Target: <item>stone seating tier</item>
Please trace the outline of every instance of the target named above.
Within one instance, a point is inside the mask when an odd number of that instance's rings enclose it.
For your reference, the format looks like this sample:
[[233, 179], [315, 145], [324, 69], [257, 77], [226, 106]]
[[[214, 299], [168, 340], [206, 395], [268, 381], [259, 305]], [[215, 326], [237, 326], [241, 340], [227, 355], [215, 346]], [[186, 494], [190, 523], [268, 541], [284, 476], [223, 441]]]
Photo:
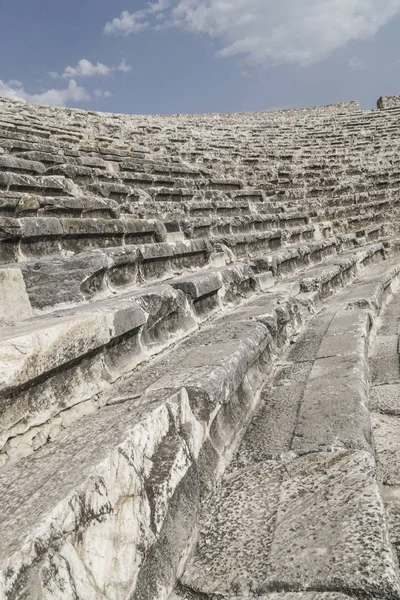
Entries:
[[378, 111], [361, 111], [357, 102], [310, 109], [230, 115], [129, 116], [44, 107], [0, 99], [0, 598], [7, 600], [126, 600], [251, 600], [400, 600], [398, 468], [398, 319], [399, 276], [398, 207], [400, 180], [398, 120], [400, 112], [395, 100], [381, 99]]

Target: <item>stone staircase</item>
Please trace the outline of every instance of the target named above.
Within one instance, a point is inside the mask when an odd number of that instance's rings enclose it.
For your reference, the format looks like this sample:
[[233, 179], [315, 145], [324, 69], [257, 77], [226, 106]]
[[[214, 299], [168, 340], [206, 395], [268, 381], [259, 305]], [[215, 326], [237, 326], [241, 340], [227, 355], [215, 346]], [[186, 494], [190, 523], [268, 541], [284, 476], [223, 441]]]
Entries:
[[396, 435], [398, 367], [396, 310], [400, 264], [398, 254], [398, 108], [362, 112], [356, 103], [306, 110], [237, 115], [129, 116], [40, 107], [0, 99], [0, 600], [245, 599], [289, 600], [400, 599], [397, 522]]

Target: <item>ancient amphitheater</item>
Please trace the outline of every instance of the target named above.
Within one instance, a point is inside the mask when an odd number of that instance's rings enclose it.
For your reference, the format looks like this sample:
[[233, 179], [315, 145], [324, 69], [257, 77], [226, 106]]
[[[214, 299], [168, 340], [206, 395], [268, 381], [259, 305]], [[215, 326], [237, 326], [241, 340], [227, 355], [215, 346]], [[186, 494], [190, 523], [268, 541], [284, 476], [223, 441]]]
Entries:
[[32, 106], [0, 99], [0, 395], [0, 599], [5, 600], [329, 600], [400, 600], [400, 369], [399, 364], [400, 280], [400, 97], [382, 97], [376, 110], [362, 111], [356, 102], [313, 109], [229, 115], [129, 116]]

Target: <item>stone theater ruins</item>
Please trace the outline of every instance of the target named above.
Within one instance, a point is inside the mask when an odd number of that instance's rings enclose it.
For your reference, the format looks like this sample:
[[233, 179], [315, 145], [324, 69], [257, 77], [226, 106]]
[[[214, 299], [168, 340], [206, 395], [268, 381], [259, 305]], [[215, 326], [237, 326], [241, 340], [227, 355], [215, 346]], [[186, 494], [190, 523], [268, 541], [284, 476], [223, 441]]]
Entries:
[[399, 233], [400, 163], [400, 96], [380, 97], [376, 110], [361, 110], [357, 102], [307, 109], [235, 114], [132, 116], [37, 106], [0, 98], [0, 599], [8, 600], [400, 600], [400, 369], [399, 365], [400, 281]]

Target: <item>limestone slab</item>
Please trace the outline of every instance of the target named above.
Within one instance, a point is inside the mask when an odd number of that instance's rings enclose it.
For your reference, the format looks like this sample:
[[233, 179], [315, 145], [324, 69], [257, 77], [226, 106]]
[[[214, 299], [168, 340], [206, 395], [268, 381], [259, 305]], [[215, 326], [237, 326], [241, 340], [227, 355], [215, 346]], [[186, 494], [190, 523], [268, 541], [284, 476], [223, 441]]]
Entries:
[[50, 320], [40, 318], [25, 322], [23, 326], [5, 329], [1, 332], [0, 341], [0, 390], [4, 391], [8, 388], [19, 386], [47, 371], [51, 370], [107, 343], [110, 337], [105, 316], [100, 314], [89, 314], [78, 316], [67, 316], [63, 318]]
[[376, 413], [372, 413], [371, 417], [374, 441], [379, 471], [379, 475], [384, 484], [389, 485], [400, 485], [400, 418], [396, 416]]
[[288, 356], [288, 361], [298, 362], [314, 360], [316, 357], [321, 343], [335, 314], [329, 311], [323, 310], [311, 320], [306, 328], [298, 337], [295, 344], [290, 349]]
[[290, 451], [296, 425], [300, 403], [303, 395], [307, 380], [313, 365], [312, 361], [303, 361], [298, 363], [290, 363], [280, 368], [275, 376], [273, 383], [262, 392], [260, 403], [260, 408], [247, 429], [234, 463], [242, 466], [251, 463], [280, 458]]
[[33, 316], [32, 307], [27, 292], [22, 273], [20, 269], [12, 269], [0, 268], [0, 326], [10, 325], [22, 320], [27, 319]]
[[214, 413], [219, 403], [223, 403], [237, 387], [253, 362], [259, 358], [270, 343], [270, 338], [266, 327], [260, 323], [254, 322], [234, 322], [227, 324], [205, 328], [193, 339], [183, 343], [176, 354], [172, 354], [166, 372], [162, 374], [149, 386], [149, 390], [164, 389], [176, 389], [184, 385], [188, 392], [194, 412], [200, 420], [208, 421]]
[[254, 595], [259, 596], [278, 589], [338, 591], [359, 597], [379, 597], [397, 599], [400, 593], [398, 566], [390, 544], [384, 507], [375, 475], [375, 465], [372, 457], [365, 452], [317, 453], [285, 463], [265, 462], [242, 469], [226, 477], [220, 487], [206, 505], [204, 521], [196, 551], [182, 578], [183, 585], [201, 594], [243, 597]]
[[205, 522], [200, 531], [199, 542], [193, 558], [188, 565], [181, 579], [183, 585], [198, 593], [226, 596], [245, 594], [257, 589], [257, 583], [266, 576], [268, 568], [268, 558], [275, 528], [275, 516], [279, 502], [279, 493], [282, 476], [282, 468], [277, 464], [272, 462], [252, 465], [226, 477], [217, 491], [210, 499], [204, 510]]
[[305, 389], [293, 438], [291, 449], [298, 453], [304, 453], [321, 450], [354, 449], [364, 450], [372, 452], [371, 429], [367, 400], [367, 388], [365, 383], [356, 378], [348, 377], [331, 379], [328, 375], [326, 378], [319, 378], [308, 382]]
[[[1, 509], [0, 590], [6, 597], [15, 598], [29, 597], [34, 589], [44, 598], [61, 597], [73, 589], [82, 598], [124, 597], [139, 583], [137, 579], [141, 567], [148, 559], [151, 548], [158, 542], [160, 552], [166, 552], [175, 562], [185, 555], [196, 518], [197, 500], [195, 473], [179, 492], [181, 500], [176, 504], [174, 499], [192, 464], [189, 448], [195, 457], [205, 437], [202, 429], [197, 426], [184, 391], [174, 395], [157, 395], [147, 398], [147, 403], [133, 401], [100, 411], [88, 418], [84, 418], [68, 434], [60, 436], [56, 443], [40, 450], [11, 469], [3, 468], [0, 473]], [[172, 554], [174, 534], [179, 530], [179, 516], [186, 502], [189, 511], [182, 522], [181, 551]], [[187, 432], [177, 444], [167, 445], [168, 437], [174, 438], [182, 428]], [[158, 585], [170, 585], [160, 568]], [[175, 513], [170, 514], [169, 507], [175, 506]], [[164, 531], [168, 523], [169, 533]]]
[[376, 386], [370, 388], [370, 410], [393, 415], [400, 416], [400, 384], [384, 384]]
[[217, 271], [212, 271], [207, 273], [200, 273], [189, 276], [185, 276], [171, 280], [171, 285], [175, 288], [180, 289], [193, 300], [197, 299], [210, 294], [215, 294], [222, 286], [221, 280]]
[[373, 385], [400, 383], [400, 358], [398, 352], [398, 335], [378, 335], [374, 342], [374, 346], [372, 350], [370, 358], [371, 378]]
[[375, 465], [372, 456], [364, 452], [347, 452], [335, 454], [325, 453], [307, 456], [285, 464], [273, 541], [271, 545], [266, 576], [257, 588], [260, 593], [271, 591], [279, 585], [287, 589], [338, 591], [360, 597], [379, 597], [397, 599], [400, 594], [399, 573], [396, 559], [390, 544], [385, 512], [378, 484], [375, 477]]

